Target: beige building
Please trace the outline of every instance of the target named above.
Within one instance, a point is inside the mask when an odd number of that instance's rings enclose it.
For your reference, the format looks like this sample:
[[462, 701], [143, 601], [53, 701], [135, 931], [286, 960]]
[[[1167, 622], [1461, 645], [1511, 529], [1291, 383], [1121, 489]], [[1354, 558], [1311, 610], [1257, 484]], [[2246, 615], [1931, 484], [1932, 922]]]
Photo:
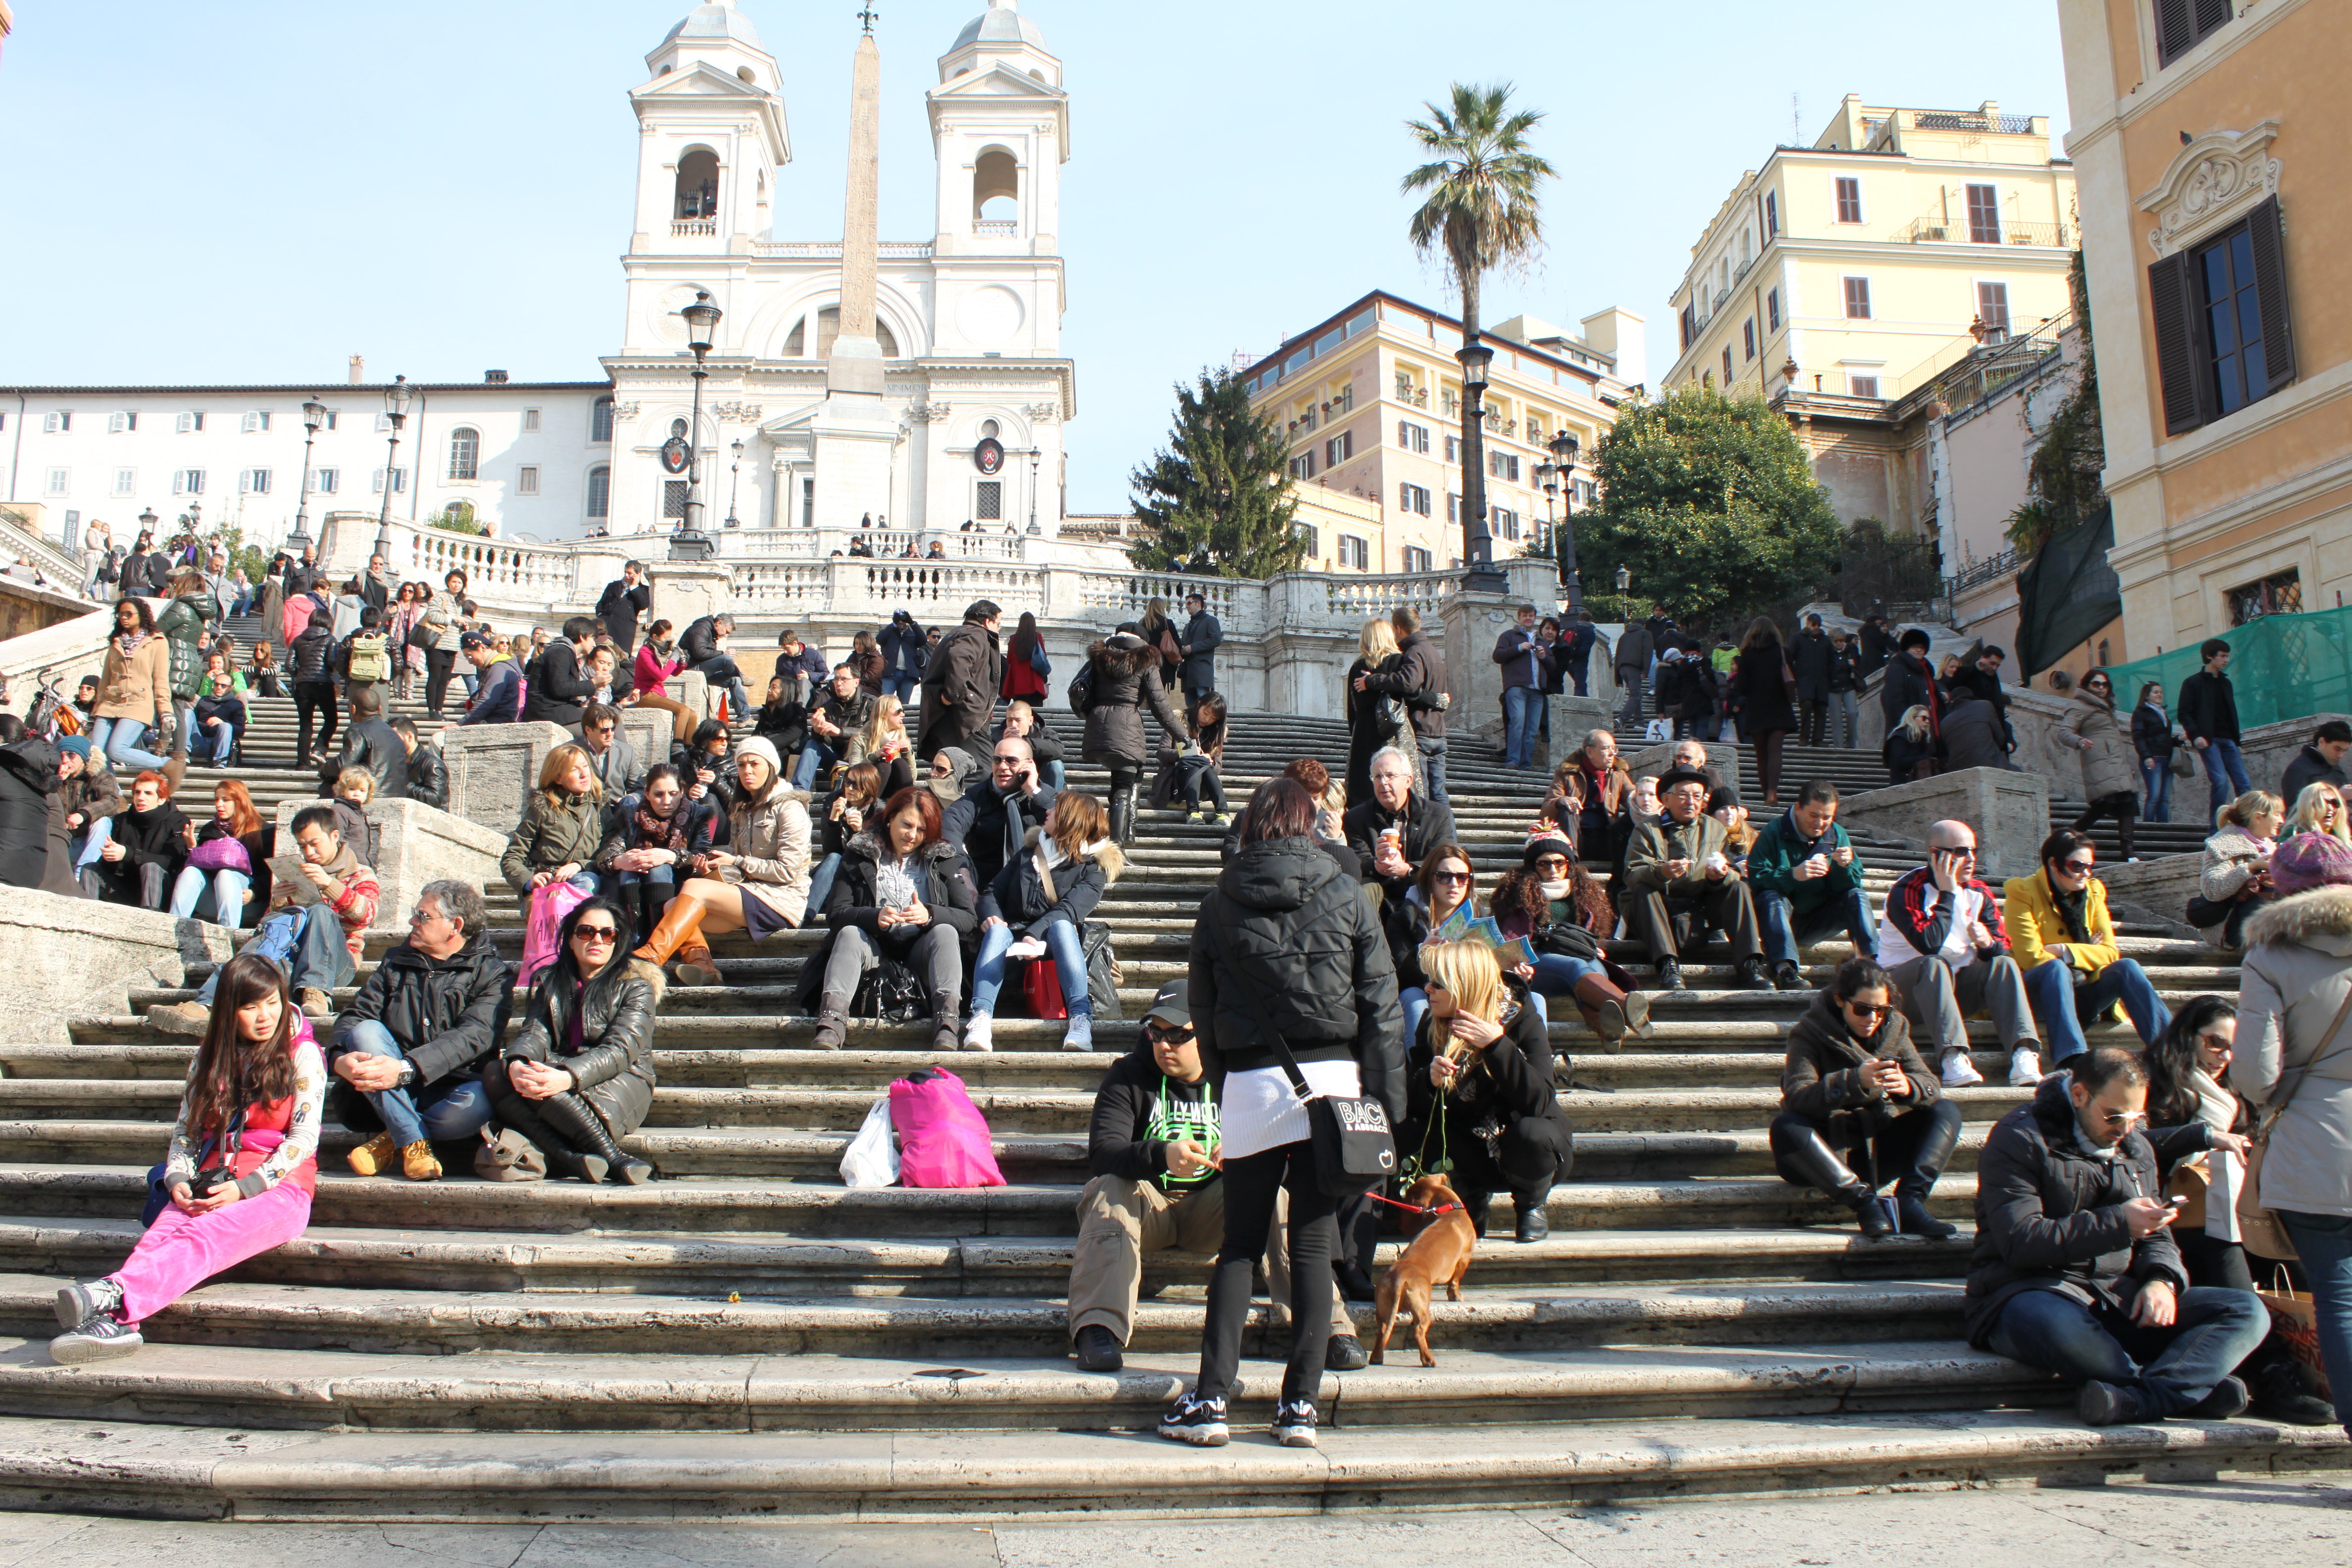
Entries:
[[2341, 171], [2352, 159], [2352, 31], [2342, 0], [2061, 0], [2060, 14], [2074, 127], [2068, 141], [2079, 171], [2088, 295], [2097, 347], [2106, 489], [2114, 503], [2116, 566], [2135, 658], [2200, 640], [2264, 613], [2336, 606], [2352, 574], [2352, 299], [2340, 285], [2352, 215]]
[[[1307, 569], [1377, 573], [1442, 571], [1461, 564], [1460, 321], [1378, 290], [1285, 343], [1244, 373], [1254, 406], [1281, 421], [1291, 440], [1291, 472], [1309, 546]], [[1496, 351], [1484, 403], [1490, 527], [1496, 560], [1516, 556], [1546, 540], [1548, 522], [1571, 497], [1546, 498], [1538, 468], [1552, 461], [1547, 444], [1563, 428], [1578, 438], [1580, 458], [1571, 481], [1578, 507], [1594, 500], [1590, 464], [1599, 438], [1613, 426], [1615, 409], [1645, 378], [1642, 317], [1613, 308], [1583, 319], [1580, 338], [1534, 317], [1519, 316], [1484, 331]]]
[[1811, 147], [1778, 147], [1760, 169], [1745, 174], [1692, 248], [1693, 264], [1672, 296], [1680, 353], [1662, 381], [1669, 390], [1706, 384], [1787, 401], [1811, 451], [1839, 454], [1822, 476], [1843, 521], [1864, 516], [1908, 524], [1903, 485], [1886, 470], [1892, 449], [1876, 435], [1887, 411], [1980, 347], [2046, 331], [2069, 310], [2067, 275], [2075, 238], [2074, 171], [2052, 154], [2047, 118], [2005, 113], [1990, 101], [1968, 111], [1868, 107], [1850, 94]]

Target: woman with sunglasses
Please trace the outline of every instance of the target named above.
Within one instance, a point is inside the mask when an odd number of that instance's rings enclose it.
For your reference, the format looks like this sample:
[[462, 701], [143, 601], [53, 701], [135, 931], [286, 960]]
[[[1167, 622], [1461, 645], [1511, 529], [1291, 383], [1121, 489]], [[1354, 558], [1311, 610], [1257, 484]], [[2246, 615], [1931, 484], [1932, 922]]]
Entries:
[[1423, 859], [1408, 896], [1383, 909], [1382, 921], [1396, 971], [1405, 1040], [1410, 1043], [1429, 1004], [1420, 955], [1437, 930], [1459, 910], [1475, 916], [1475, 873], [1468, 851], [1457, 844], [1437, 844]]
[[2004, 882], [2003, 919], [2032, 1008], [2043, 1026], [2054, 1070], [2066, 1067], [2069, 1058], [2087, 1048], [2084, 1025], [2111, 1018], [2119, 1003], [2143, 1045], [2152, 1045], [2172, 1020], [2139, 963], [2120, 954], [2103, 886], [2093, 874], [2097, 852], [2088, 835], [2076, 828], [2052, 833], [2041, 847], [2042, 870]]
[[511, 1164], [525, 1154], [524, 1142], [540, 1149], [551, 1173], [594, 1184], [639, 1184], [653, 1179], [653, 1165], [623, 1151], [616, 1142], [639, 1127], [650, 1107], [656, 1079], [651, 1052], [654, 1020], [664, 986], [659, 968], [631, 956], [629, 919], [616, 902], [596, 897], [571, 910], [560, 928], [557, 958], [541, 975], [526, 1004], [523, 1026], [486, 1075], [499, 1131], [487, 1134], [502, 1163]]
[[[1958, 1145], [1963, 1121], [1961, 1107], [1943, 1095], [1941, 1085], [1915, 1047], [1887, 972], [1870, 958], [1845, 959], [1791, 1031], [1783, 1070], [1781, 1109], [1769, 1131], [1777, 1173], [1791, 1184], [1814, 1187], [1855, 1211], [1864, 1236], [1909, 1235], [1948, 1241], [1958, 1228], [1931, 1216], [1927, 1200]], [[1894, 1177], [1897, 1226], [1890, 1226], [1875, 1190], [1890, 1175]]]
[[1583, 870], [1566, 838], [1539, 834], [1524, 847], [1522, 868], [1506, 875], [1494, 894], [1489, 908], [1505, 940], [1527, 939], [1538, 955], [1533, 964], [1521, 966], [1517, 976], [1527, 982], [1538, 1016], [1548, 1018], [1547, 994], [1572, 994], [1588, 1028], [1606, 1040], [1649, 1036], [1648, 996], [1609, 973], [1602, 943], [1616, 925], [1616, 912], [1598, 882]]
[[2289, 836], [2318, 832], [2347, 843], [2352, 843], [2352, 826], [2347, 826], [2347, 812], [2342, 794], [2336, 785], [2323, 782], [2307, 784], [2296, 797]]
[[2085, 832], [2104, 816], [2116, 818], [2122, 856], [2131, 861], [2134, 826], [2139, 809], [2137, 753], [2126, 723], [2116, 712], [2111, 679], [2104, 669], [2088, 670], [2067, 705], [2067, 712], [2057, 726], [2080, 751], [2086, 809], [2073, 826], [2077, 832]]

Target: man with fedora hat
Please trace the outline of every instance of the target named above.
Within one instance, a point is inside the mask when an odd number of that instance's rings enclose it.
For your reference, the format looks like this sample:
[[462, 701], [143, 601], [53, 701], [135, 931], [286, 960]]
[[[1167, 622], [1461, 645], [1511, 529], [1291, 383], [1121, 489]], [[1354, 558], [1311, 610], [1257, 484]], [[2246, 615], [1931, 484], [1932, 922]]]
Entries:
[[[1632, 937], [1645, 944], [1656, 970], [1659, 989], [1672, 993], [1685, 990], [1681, 972], [1681, 946], [1701, 944], [1708, 929], [1721, 929], [1728, 939], [1738, 989], [1769, 990], [1754, 902], [1747, 881], [1731, 862], [1726, 825], [1706, 811], [1711, 784], [1704, 773], [1679, 764], [1658, 778], [1658, 791], [1665, 811], [1658, 819], [1639, 821], [1629, 841], [1620, 907]], [[1687, 938], [1677, 935], [1678, 921], [1688, 930]]]

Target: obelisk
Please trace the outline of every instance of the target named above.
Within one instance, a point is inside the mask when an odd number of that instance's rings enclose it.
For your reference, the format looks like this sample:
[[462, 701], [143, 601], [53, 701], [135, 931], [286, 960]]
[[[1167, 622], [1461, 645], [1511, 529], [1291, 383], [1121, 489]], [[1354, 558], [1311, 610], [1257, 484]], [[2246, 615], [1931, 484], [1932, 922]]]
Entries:
[[872, 514], [888, 515], [897, 528], [919, 527], [922, 520], [899, 505], [893, 482], [899, 422], [885, 405], [885, 363], [877, 337], [880, 62], [869, 11], [855, 58], [842, 261], [839, 331], [826, 361], [826, 398], [811, 421], [814, 463], [814, 521], [819, 530], [849, 530]]

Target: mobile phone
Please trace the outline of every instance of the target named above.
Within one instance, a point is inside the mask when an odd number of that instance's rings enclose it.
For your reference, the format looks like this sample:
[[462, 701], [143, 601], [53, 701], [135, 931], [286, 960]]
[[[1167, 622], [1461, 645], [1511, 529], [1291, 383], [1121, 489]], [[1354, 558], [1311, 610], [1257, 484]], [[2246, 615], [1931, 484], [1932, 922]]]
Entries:
[[2182, 1195], [2172, 1195], [2164, 1200], [2167, 1205], [2177, 1211], [2186, 1208], [2190, 1201], [2189, 1197]]

